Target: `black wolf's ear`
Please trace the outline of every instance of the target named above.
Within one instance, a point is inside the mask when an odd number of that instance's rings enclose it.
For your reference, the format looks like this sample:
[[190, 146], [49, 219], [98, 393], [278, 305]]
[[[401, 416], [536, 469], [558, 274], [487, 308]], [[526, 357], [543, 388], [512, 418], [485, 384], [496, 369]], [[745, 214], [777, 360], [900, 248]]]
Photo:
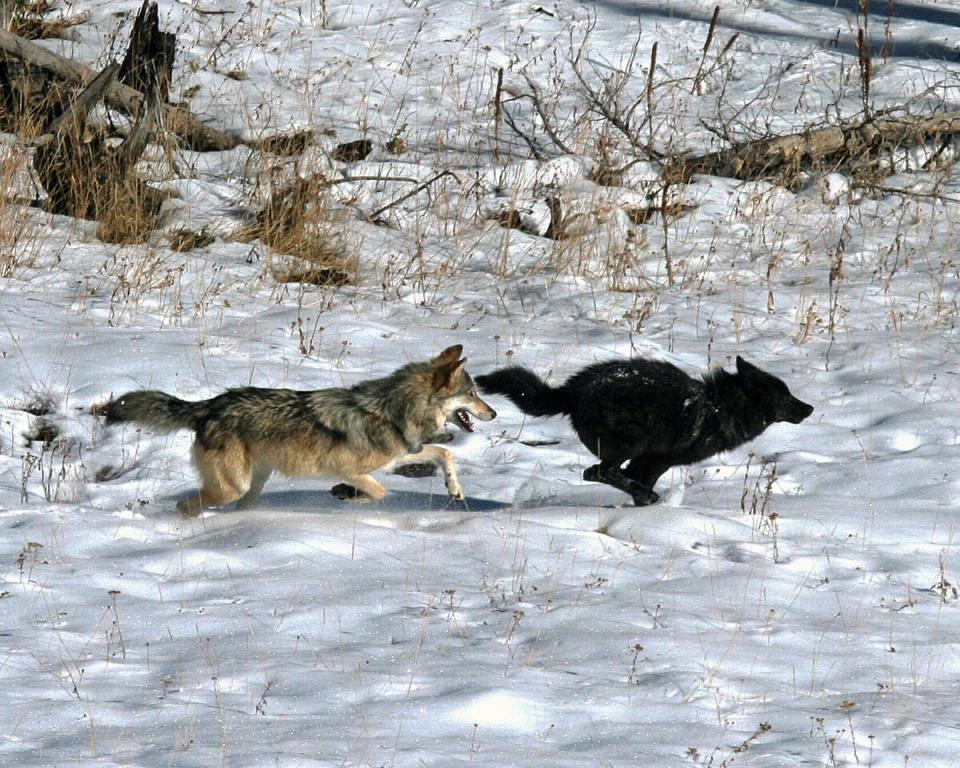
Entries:
[[433, 363], [439, 366], [454, 362], [460, 359], [464, 347], [460, 344], [457, 344], [449, 347], [444, 350], [432, 360]]
[[438, 366], [434, 371], [432, 381], [432, 385], [435, 391], [445, 388], [453, 389], [453, 383], [463, 372], [466, 363], [466, 359], [461, 359], [446, 363]]
[[738, 373], [746, 373], [759, 370], [757, 367], [745, 360], [739, 355], [736, 358], [736, 365]]

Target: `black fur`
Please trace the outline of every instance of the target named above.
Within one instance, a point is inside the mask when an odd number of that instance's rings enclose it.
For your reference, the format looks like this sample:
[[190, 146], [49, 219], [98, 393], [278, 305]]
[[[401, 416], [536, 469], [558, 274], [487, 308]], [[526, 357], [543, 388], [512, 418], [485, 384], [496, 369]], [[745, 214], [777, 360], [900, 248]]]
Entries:
[[583, 479], [606, 483], [629, 493], [637, 505], [654, 504], [660, 497], [652, 490], [658, 478], [672, 466], [694, 463], [740, 445], [760, 435], [770, 425], [779, 421], [799, 423], [813, 412], [813, 407], [795, 398], [781, 380], [738, 357], [736, 374], [717, 369], [698, 381], [668, 362], [640, 359], [601, 362], [580, 370], [559, 387], [550, 387], [528, 369], [513, 367], [500, 369], [474, 379], [484, 392], [504, 394], [526, 413], [537, 416], [565, 413], [584, 444], [601, 462], [584, 470]]

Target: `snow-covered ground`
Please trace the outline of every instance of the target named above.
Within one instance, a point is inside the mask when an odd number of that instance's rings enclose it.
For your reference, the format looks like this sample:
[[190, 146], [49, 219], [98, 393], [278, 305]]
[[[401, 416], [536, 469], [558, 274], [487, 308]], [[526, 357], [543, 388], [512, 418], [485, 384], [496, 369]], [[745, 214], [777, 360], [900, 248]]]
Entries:
[[[704, 176], [669, 189], [680, 215], [635, 215], [662, 195], [652, 162], [633, 163], [619, 187], [592, 182], [599, 157], [623, 165], [637, 154], [590, 106], [574, 69], [596, 90], [615, 89], [658, 152], [720, 148], [723, 130], [740, 139], [856, 116], [863, 105], [853, 49], [856, 16], [831, 2], [723, 2], [712, 48], [702, 56], [714, 2], [355, 2], [161, 3], [160, 20], [180, 38], [174, 95], [216, 126], [252, 137], [306, 128], [323, 133], [299, 161], [239, 149], [223, 153], [152, 150], [142, 174], [174, 192], [157, 235], [144, 245], [105, 245], [92, 225], [8, 202], [0, 211], [0, 687], [4, 718], [0, 763], [13, 766], [919, 766], [960, 765], [960, 564], [955, 517], [960, 500], [960, 379], [958, 322], [960, 174], [917, 150], [867, 187], [838, 174], [793, 189]], [[817, 411], [803, 425], [777, 425], [746, 447], [663, 477], [660, 505], [635, 509], [623, 493], [579, 479], [591, 458], [563, 419], [530, 419], [496, 396], [497, 419], [452, 442], [468, 502], [450, 502], [440, 480], [381, 476], [389, 494], [381, 504], [349, 506], [328, 495], [329, 481], [272, 479], [256, 508], [179, 519], [174, 503], [196, 485], [186, 433], [163, 437], [130, 427], [106, 429], [88, 410], [113, 394], [144, 386], [198, 399], [237, 385], [321, 388], [377, 376], [461, 342], [474, 374], [514, 361], [558, 381], [584, 364], [611, 356], [654, 355], [697, 373], [741, 355], [780, 376]], [[359, 267], [356, 284], [339, 288], [277, 283], [269, 250], [234, 237], [274, 172], [366, 177], [331, 188], [329, 235]], [[958, 109], [960, 66], [935, 57], [954, 58], [960, 1], [898, 5], [889, 24], [878, 7], [868, 26], [877, 48], [870, 99], [874, 108]], [[90, 19], [47, 46], [93, 64], [121, 47], [135, 3], [78, 1], [63, 9]], [[20, 144], [3, 135], [5, 195], [33, 196]], [[375, 151], [351, 166], [329, 160], [333, 145], [367, 136]], [[211, 245], [174, 252], [165, 235], [182, 227], [214, 235]], [[550, 196], [563, 201], [568, 238], [546, 239]], [[546, 133], [528, 97], [536, 88], [565, 152]], [[643, 97], [652, 43], [658, 45], [650, 122]], [[526, 229], [504, 229], [491, 217], [516, 209]], [[391, 206], [415, 184], [450, 171], [413, 197]], [[494, 108], [501, 69], [500, 101], [525, 139]], [[364, 216], [387, 205], [378, 227]]]

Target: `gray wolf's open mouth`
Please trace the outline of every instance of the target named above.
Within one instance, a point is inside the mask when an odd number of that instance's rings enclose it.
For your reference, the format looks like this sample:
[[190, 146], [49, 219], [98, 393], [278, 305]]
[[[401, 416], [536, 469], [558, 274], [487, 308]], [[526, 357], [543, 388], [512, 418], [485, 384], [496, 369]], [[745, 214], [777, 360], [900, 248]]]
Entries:
[[469, 432], [473, 432], [473, 422], [469, 413], [469, 412], [464, 409], [459, 409], [454, 412], [455, 424], [463, 430]]

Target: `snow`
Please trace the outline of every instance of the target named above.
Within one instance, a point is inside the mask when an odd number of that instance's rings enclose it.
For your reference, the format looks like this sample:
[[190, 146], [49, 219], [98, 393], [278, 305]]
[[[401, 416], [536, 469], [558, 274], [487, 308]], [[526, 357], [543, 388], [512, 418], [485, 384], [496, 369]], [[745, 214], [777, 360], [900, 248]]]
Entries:
[[[960, 501], [957, 339], [959, 173], [952, 167], [924, 167], [929, 151], [908, 153], [872, 188], [839, 169], [796, 189], [703, 176], [667, 191], [685, 210], [635, 223], [624, 210], [663, 203], [654, 163], [632, 165], [619, 188], [591, 182], [605, 121], [586, 113], [570, 60], [583, 43], [585, 72], [594, 84], [638, 55], [623, 98], [642, 96], [652, 43], [658, 42], [654, 144], [661, 151], [718, 149], [718, 124], [739, 138], [792, 130], [862, 110], [849, 4], [725, 2], [699, 93], [691, 92], [714, 2], [563, 3], [359, 2], [161, 3], [160, 19], [180, 39], [174, 95], [215, 126], [254, 137], [308, 127], [325, 133], [298, 164], [247, 149], [201, 154], [152, 148], [143, 175], [180, 196], [165, 205], [159, 232], [141, 246], [102, 243], [93, 225], [22, 206], [35, 192], [13, 136], [2, 137], [0, 260], [0, 697], [8, 714], [0, 761], [9, 766], [627, 766], [954, 766], [960, 741], [960, 607], [955, 512]], [[105, 427], [89, 407], [132, 388], [157, 388], [194, 400], [240, 385], [306, 388], [348, 385], [434, 353], [462, 342], [473, 374], [520, 362], [555, 382], [594, 361], [640, 354], [671, 361], [695, 376], [742, 356], [781, 377], [816, 411], [801, 425], [778, 424], [744, 448], [666, 473], [658, 506], [636, 509], [620, 491], [579, 479], [592, 458], [562, 418], [526, 418], [503, 398], [488, 397], [499, 417], [452, 442], [467, 503], [449, 501], [441, 479], [380, 475], [389, 493], [382, 503], [350, 506], [328, 495], [329, 481], [271, 478], [256, 508], [180, 519], [174, 504], [196, 486], [188, 434], [159, 435], [131, 426]], [[360, 265], [358, 283], [339, 288], [277, 283], [273, 253], [234, 235], [268, 190], [270, 177], [321, 172], [365, 178], [331, 188], [337, 244]], [[959, 2], [896, 6], [892, 56], [874, 58], [873, 106], [956, 109], [958, 64], [934, 56], [953, 47]], [[91, 64], [124, 41], [135, 2], [70, 4], [91, 17], [65, 40], [43, 43]], [[535, 122], [526, 77], [539, 87], [572, 154], [558, 151]], [[492, 109], [499, 68], [503, 68], [504, 106], [545, 156], [539, 161]], [[328, 159], [337, 142], [372, 138], [375, 152], [350, 167]], [[213, 244], [179, 254], [165, 237], [181, 227], [214, 235]], [[567, 240], [547, 240], [550, 195], [559, 195], [570, 224]], [[363, 218], [426, 180], [448, 174], [383, 214], [384, 227]], [[518, 210], [525, 231], [498, 227], [490, 214]], [[51, 446], [26, 438], [48, 423], [61, 433]], [[879, 49], [887, 20], [876, 8], [869, 27]], [[609, 149], [616, 162], [633, 156], [623, 141]], [[722, 45], [738, 30], [741, 35], [715, 67]], [[407, 144], [401, 155], [385, 149], [395, 136]]]

